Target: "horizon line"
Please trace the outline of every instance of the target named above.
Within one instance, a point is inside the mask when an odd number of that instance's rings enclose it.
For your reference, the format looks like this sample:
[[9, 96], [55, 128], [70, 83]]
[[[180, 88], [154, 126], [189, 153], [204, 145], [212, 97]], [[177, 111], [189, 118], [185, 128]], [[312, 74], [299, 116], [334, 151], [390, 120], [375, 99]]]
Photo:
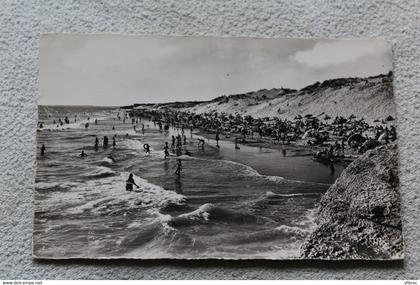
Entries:
[[198, 100], [176, 101], [156, 102], [148, 103], [135, 103], [119, 105], [111, 106], [113, 105], [106, 105], [76, 104], [37, 104], [37, 106], [75, 106], [82, 107], [80, 106], [93, 107], [98, 107], [119, 108], [136, 104], [140, 105], [149, 104], [159, 104], [176, 103], [199, 102], [203, 103], [204, 102], [209, 102], [219, 97], [227, 96], [231, 96], [245, 94], [252, 92], [255, 92], [266, 89], [266, 90], [277, 89], [287, 89], [299, 91], [304, 89], [319, 82], [322, 83], [326, 81], [342, 79], [346, 79], [369, 78], [373, 78], [382, 76], [393, 75], [393, 70], [390, 70], [386, 73], [381, 73], [374, 75], [363, 77], [338, 77], [334, 78], [326, 79], [321, 82], [317, 81], [298, 89], [283, 87], [262, 88], [262, 89], [250, 91], [246, 92], [220, 95], [212, 98], [213, 99], [202, 100]]

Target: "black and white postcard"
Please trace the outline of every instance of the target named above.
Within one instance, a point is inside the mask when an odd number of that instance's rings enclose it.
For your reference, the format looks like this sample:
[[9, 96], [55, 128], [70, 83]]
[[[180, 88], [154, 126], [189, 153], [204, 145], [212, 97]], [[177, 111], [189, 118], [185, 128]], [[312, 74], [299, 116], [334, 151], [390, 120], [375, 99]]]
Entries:
[[183, 259], [356, 259], [377, 260], [402, 259], [404, 255], [400, 206], [396, 120], [393, 89], [392, 48], [387, 41], [376, 39], [267, 39], [259, 38], [59, 34], [46, 34], [41, 37], [37, 135], [37, 166], [34, 195], [33, 257], [47, 259], [90, 258]]

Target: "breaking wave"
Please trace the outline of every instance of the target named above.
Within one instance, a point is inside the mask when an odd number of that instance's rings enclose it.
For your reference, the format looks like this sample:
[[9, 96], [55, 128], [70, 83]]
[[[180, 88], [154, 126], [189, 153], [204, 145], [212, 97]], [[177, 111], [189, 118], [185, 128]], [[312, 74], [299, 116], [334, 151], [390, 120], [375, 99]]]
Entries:
[[133, 177], [140, 188], [133, 191], [125, 191], [125, 182], [129, 175], [128, 171], [123, 173], [104, 178], [94, 179], [79, 183], [75, 183], [70, 191], [51, 196], [43, 211], [47, 210], [60, 209], [64, 200], [69, 207], [65, 211], [72, 214], [82, 213], [86, 211], [104, 215], [110, 215], [130, 211], [135, 211], [139, 209], [159, 208], [171, 203], [181, 203], [185, 200], [184, 196], [150, 183], [146, 180], [137, 176]]
[[320, 193], [294, 193], [278, 194], [271, 191], [267, 191], [265, 195], [270, 198], [279, 197], [294, 197], [311, 196], [319, 196], [322, 194]]

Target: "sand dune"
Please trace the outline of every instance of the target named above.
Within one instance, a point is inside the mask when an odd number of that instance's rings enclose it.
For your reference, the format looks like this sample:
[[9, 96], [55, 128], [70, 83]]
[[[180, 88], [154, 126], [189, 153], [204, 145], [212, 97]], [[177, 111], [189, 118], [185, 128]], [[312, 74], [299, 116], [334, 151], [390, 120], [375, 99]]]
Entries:
[[216, 111], [220, 113], [235, 114], [239, 114], [243, 116], [250, 115], [254, 117], [277, 117], [289, 119], [293, 119], [296, 115], [304, 115], [308, 114], [317, 115], [322, 115], [326, 114], [332, 117], [339, 116], [349, 117], [352, 113], [359, 118], [363, 118], [370, 123], [377, 119], [383, 119], [389, 115], [395, 116], [395, 108], [393, 98], [392, 77], [392, 73], [365, 78], [347, 78], [327, 80], [321, 83], [317, 82], [300, 90], [286, 89], [281, 88], [265, 89], [253, 92], [219, 97], [211, 101], [199, 103], [194, 106], [190, 106], [180, 109], [198, 114]]

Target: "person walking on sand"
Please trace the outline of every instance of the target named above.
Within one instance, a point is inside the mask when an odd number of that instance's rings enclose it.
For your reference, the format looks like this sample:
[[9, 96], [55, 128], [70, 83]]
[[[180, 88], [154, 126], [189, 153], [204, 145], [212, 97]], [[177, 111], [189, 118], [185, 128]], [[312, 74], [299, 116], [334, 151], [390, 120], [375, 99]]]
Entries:
[[43, 143], [41, 147], [40, 154], [42, 156], [44, 156], [46, 149], [45, 145]]
[[132, 172], [131, 174], [130, 172], [129, 177], [126, 182], [126, 191], [133, 191], [133, 185], [135, 185], [139, 190], [139, 186], [135, 183], [133, 176]]
[[177, 164], [174, 166], [178, 168], [176, 169], [175, 173], [176, 175], [180, 176], [182, 169], [182, 164], [181, 159], [178, 159]]

